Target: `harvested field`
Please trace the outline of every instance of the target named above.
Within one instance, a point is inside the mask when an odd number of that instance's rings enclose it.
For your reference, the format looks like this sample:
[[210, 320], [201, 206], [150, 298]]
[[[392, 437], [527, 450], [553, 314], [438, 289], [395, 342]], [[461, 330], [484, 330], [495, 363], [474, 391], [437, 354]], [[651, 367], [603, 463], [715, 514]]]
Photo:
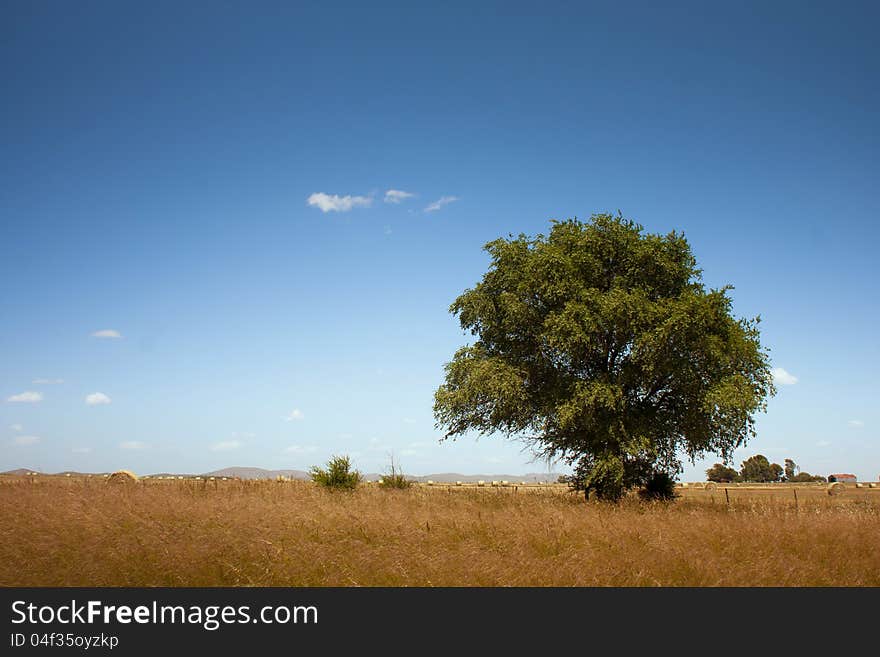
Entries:
[[692, 486], [678, 489], [681, 497], [673, 504], [645, 503], [633, 498], [616, 505], [588, 503], [562, 486], [417, 486], [405, 491], [388, 491], [369, 484], [352, 493], [331, 493], [301, 481], [141, 480], [125, 486], [110, 485], [103, 478], [41, 477], [0, 477], [0, 586], [877, 586], [880, 581], [880, 488], [847, 486], [843, 494], [830, 496], [822, 485], [752, 487], [719, 485], [714, 491]]

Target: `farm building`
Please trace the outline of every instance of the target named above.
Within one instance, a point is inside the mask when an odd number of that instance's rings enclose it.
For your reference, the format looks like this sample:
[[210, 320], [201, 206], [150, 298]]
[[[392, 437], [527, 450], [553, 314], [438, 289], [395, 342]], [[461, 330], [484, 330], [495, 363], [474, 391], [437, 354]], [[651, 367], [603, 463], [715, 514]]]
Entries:
[[842, 473], [837, 473], [835, 474], [831, 474], [827, 477], [829, 482], [855, 483], [857, 480], [856, 474]]

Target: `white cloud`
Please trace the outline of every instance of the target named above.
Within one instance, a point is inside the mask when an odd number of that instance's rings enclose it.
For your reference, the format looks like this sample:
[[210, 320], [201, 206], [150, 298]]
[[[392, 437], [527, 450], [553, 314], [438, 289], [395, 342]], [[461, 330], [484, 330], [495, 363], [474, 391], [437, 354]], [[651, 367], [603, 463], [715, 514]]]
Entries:
[[854, 420], [849, 420], [847, 424], [851, 427], [854, 428], [863, 428], [865, 425], [864, 421], [856, 419], [852, 419]]
[[819, 447], [827, 447], [831, 445], [832, 444], [828, 441], [822, 440], [823, 441], [819, 441], [816, 445]]
[[409, 198], [413, 198], [416, 194], [400, 190], [389, 189], [385, 192], [384, 199], [384, 203], [399, 204]]
[[799, 379], [795, 376], [791, 374], [781, 367], [777, 367], [772, 370], [773, 382], [780, 385], [793, 385], [797, 383]]
[[71, 449], [72, 453], [82, 454], [86, 454], [91, 452], [93, 448], [87, 447], [76, 447]]
[[317, 451], [317, 447], [313, 446], [292, 445], [283, 450], [287, 453], [300, 454], [312, 453]]
[[13, 395], [7, 398], [7, 402], [22, 403], [35, 403], [43, 400], [43, 395], [41, 392], [28, 391]]
[[415, 424], [416, 422], [417, 421], [411, 418], [403, 418], [403, 423], [408, 424]]
[[124, 441], [119, 444], [120, 449], [133, 450], [139, 450], [146, 449], [147, 445], [140, 441]]
[[21, 433], [24, 429], [23, 425], [19, 424], [15, 423], [17, 424], [13, 424], [9, 427], [12, 431]]
[[227, 441], [222, 441], [215, 444], [211, 446], [211, 451], [228, 451], [237, 449], [241, 447], [242, 443], [237, 440], [231, 440]]
[[321, 192], [311, 194], [307, 200], [309, 206], [316, 207], [325, 213], [333, 211], [336, 212], [346, 212], [356, 207], [369, 207], [372, 203], [372, 198], [368, 196], [355, 196], [347, 195], [345, 196], [331, 195]]
[[17, 445], [26, 446], [35, 444], [41, 441], [40, 437], [36, 436], [22, 435], [14, 438], [14, 443]]
[[54, 385], [63, 384], [65, 380], [58, 378], [54, 379], [42, 378], [37, 378], [32, 381], [33, 384], [40, 385]]
[[111, 398], [105, 394], [100, 392], [96, 392], [90, 394], [85, 397], [85, 403], [88, 405], [102, 405], [111, 403]]
[[459, 197], [451, 196], [442, 196], [441, 198], [427, 206], [424, 210], [424, 212], [432, 212], [436, 211], [440, 209], [444, 206], [456, 201], [460, 200]]
[[94, 332], [90, 335], [93, 337], [102, 338], [118, 339], [122, 338], [121, 333], [116, 330], [112, 329], [103, 329]]
[[408, 448], [401, 451], [401, 455], [406, 456], [413, 456], [417, 454], [417, 450]]
[[293, 409], [289, 415], [284, 418], [287, 421], [296, 421], [303, 420], [304, 416], [303, 412], [299, 409]]

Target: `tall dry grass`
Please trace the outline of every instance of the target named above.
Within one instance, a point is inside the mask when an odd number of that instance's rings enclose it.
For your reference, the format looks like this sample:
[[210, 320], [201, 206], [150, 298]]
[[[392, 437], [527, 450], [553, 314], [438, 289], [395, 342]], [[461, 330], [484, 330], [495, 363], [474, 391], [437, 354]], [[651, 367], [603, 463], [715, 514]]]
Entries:
[[629, 499], [618, 505], [589, 503], [563, 492], [538, 494], [510, 489], [454, 489], [417, 487], [402, 491], [365, 487], [353, 493], [331, 493], [304, 482], [147, 482], [113, 487], [99, 480], [42, 478], [34, 483], [24, 478], [0, 482], [0, 586], [805, 586], [880, 586], [880, 491], [851, 491], [832, 500], [819, 489], [802, 491], [796, 508], [792, 493], [732, 491], [729, 507], [722, 491], [688, 491], [675, 504], [648, 504]]

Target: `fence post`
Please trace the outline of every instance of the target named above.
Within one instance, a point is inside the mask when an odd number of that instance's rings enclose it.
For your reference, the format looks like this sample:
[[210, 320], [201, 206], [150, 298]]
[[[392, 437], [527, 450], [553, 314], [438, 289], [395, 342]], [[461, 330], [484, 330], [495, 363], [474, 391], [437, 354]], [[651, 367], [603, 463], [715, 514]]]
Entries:
[[726, 502], [728, 507], [730, 506], [729, 490], [726, 486], [725, 489]]

